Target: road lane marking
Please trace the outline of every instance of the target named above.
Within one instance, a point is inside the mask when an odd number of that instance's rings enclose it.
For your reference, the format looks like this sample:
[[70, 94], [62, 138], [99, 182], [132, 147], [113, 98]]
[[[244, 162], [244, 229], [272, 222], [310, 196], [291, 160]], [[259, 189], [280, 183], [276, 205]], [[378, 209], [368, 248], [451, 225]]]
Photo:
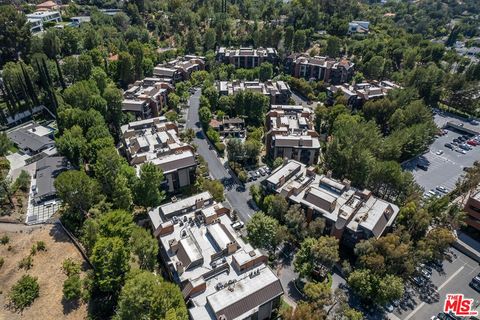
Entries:
[[[453, 274], [441, 285], [438, 287], [437, 292], [439, 291], [459, 273], [464, 269], [464, 266], [462, 266]], [[427, 303], [423, 302], [415, 308], [404, 320], [408, 320], [409, 319], [421, 309], [421, 308]]]
[[464, 269], [464, 266], [461, 267], [445, 281], [442, 285], [438, 287], [437, 291], [439, 291], [449, 282]]

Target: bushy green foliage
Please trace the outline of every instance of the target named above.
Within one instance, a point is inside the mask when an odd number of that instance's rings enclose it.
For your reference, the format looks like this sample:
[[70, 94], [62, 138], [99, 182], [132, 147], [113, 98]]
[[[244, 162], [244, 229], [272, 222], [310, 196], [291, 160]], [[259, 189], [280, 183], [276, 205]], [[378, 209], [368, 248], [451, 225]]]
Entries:
[[32, 277], [28, 275], [23, 275], [20, 279], [12, 288], [9, 294], [9, 299], [15, 309], [22, 310], [31, 305], [35, 299], [39, 296], [40, 288], [36, 277]]

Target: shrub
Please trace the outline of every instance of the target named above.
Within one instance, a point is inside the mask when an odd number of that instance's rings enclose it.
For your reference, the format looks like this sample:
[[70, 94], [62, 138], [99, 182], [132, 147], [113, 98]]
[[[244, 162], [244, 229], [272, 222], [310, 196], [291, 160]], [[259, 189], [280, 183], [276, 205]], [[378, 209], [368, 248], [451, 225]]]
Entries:
[[9, 295], [10, 300], [15, 309], [19, 309], [22, 310], [27, 307], [31, 305], [35, 299], [39, 296], [39, 286], [36, 277], [32, 277], [28, 275], [23, 275], [22, 277], [12, 288]]
[[3, 235], [0, 239], [0, 243], [3, 245], [5, 245], [9, 243], [9, 239], [10, 240], [8, 235]]
[[28, 191], [30, 184], [31, 178], [28, 172], [24, 170], [23, 169], [15, 182], [15, 186], [21, 190], [24, 191]]
[[46, 251], [46, 245], [44, 241], [37, 241], [36, 246], [38, 251]]
[[33, 244], [31, 248], [30, 255], [33, 256], [36, 254], [37, 250], [37, 248], [35, 244]]
[[73, 274], [75, 275], [70, 276], [64, 281], [63, 288], [63, 294], [65, 299], [68, 300], [72, 300], [77, 299], [80, 297], [81, 293], [81, 288], [82, 284], [80, 278], [78, 274]]
[[219, 143], [215, 143], [215, 147], [219, 153], [223, 155], [225, 150], [225, 145], [221, 142], [217, 142]]
[[246, 183], [248, 179], [247, 171], [243, 170], [239, 172], [238, 177], [241, 182]]
[[28, 256], [24, 258], [19, 262], [18, 267], [21, 269], [29, 270], [33, 265], [33, 260], [30, 254], [29, 256]]
[[62, 268], [65, 274], [69, 277], [73, 275], [78, 275], [80, 272], [80, 267], [79, 263], [70, 258], [66, 259], [65, 259], [62, 264]]

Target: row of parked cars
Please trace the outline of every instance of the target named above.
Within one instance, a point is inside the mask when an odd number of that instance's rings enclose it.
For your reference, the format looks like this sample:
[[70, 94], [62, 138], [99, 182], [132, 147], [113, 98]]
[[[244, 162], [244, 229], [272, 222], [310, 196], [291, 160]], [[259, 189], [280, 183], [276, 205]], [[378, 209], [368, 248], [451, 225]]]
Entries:
[[268, 175], [271, 173], [271, 169], [266, 166], [264, 166], [257, 169], [258, 170], [253, 170], [248, 172], [248, 181], [254, 181], [260, 178], [261, 177]]
[[444, 186], [438, 186], [434, 189], [432, 189], [424, 193], [424, 198], [427, 199], [432, 197], [436, 197], [439, 198], [448, 193], [449, 191], [449, 189]]
[[480, 136], [470, 137], [466, 135], [464, 135], [456, 138], [450, 143], [446, 143], [444, 146], [449, 149], [456, 151], [465, 155], [467, 151], [472, 150], [473, 147], [480, 145]]

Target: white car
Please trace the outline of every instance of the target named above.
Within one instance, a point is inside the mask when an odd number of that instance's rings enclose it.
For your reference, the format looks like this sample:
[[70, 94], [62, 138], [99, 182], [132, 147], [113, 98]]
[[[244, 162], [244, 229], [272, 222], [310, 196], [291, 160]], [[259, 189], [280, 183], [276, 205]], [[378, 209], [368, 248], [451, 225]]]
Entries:
[[443, 193], [448, 193], [448, 189], [446, 187], [442, 186], [437, 186], [436, 189], [437, 190]]
[[444, 153], [443, 150], [439, 150], [435, 153], [438, 155], [442, 155]]
[[238, 221], [236, 222], [235, 222], [231, 225], [234, 230], [241, 230], [239, 229], [243, 228], [244, 224], [242, 221]]

